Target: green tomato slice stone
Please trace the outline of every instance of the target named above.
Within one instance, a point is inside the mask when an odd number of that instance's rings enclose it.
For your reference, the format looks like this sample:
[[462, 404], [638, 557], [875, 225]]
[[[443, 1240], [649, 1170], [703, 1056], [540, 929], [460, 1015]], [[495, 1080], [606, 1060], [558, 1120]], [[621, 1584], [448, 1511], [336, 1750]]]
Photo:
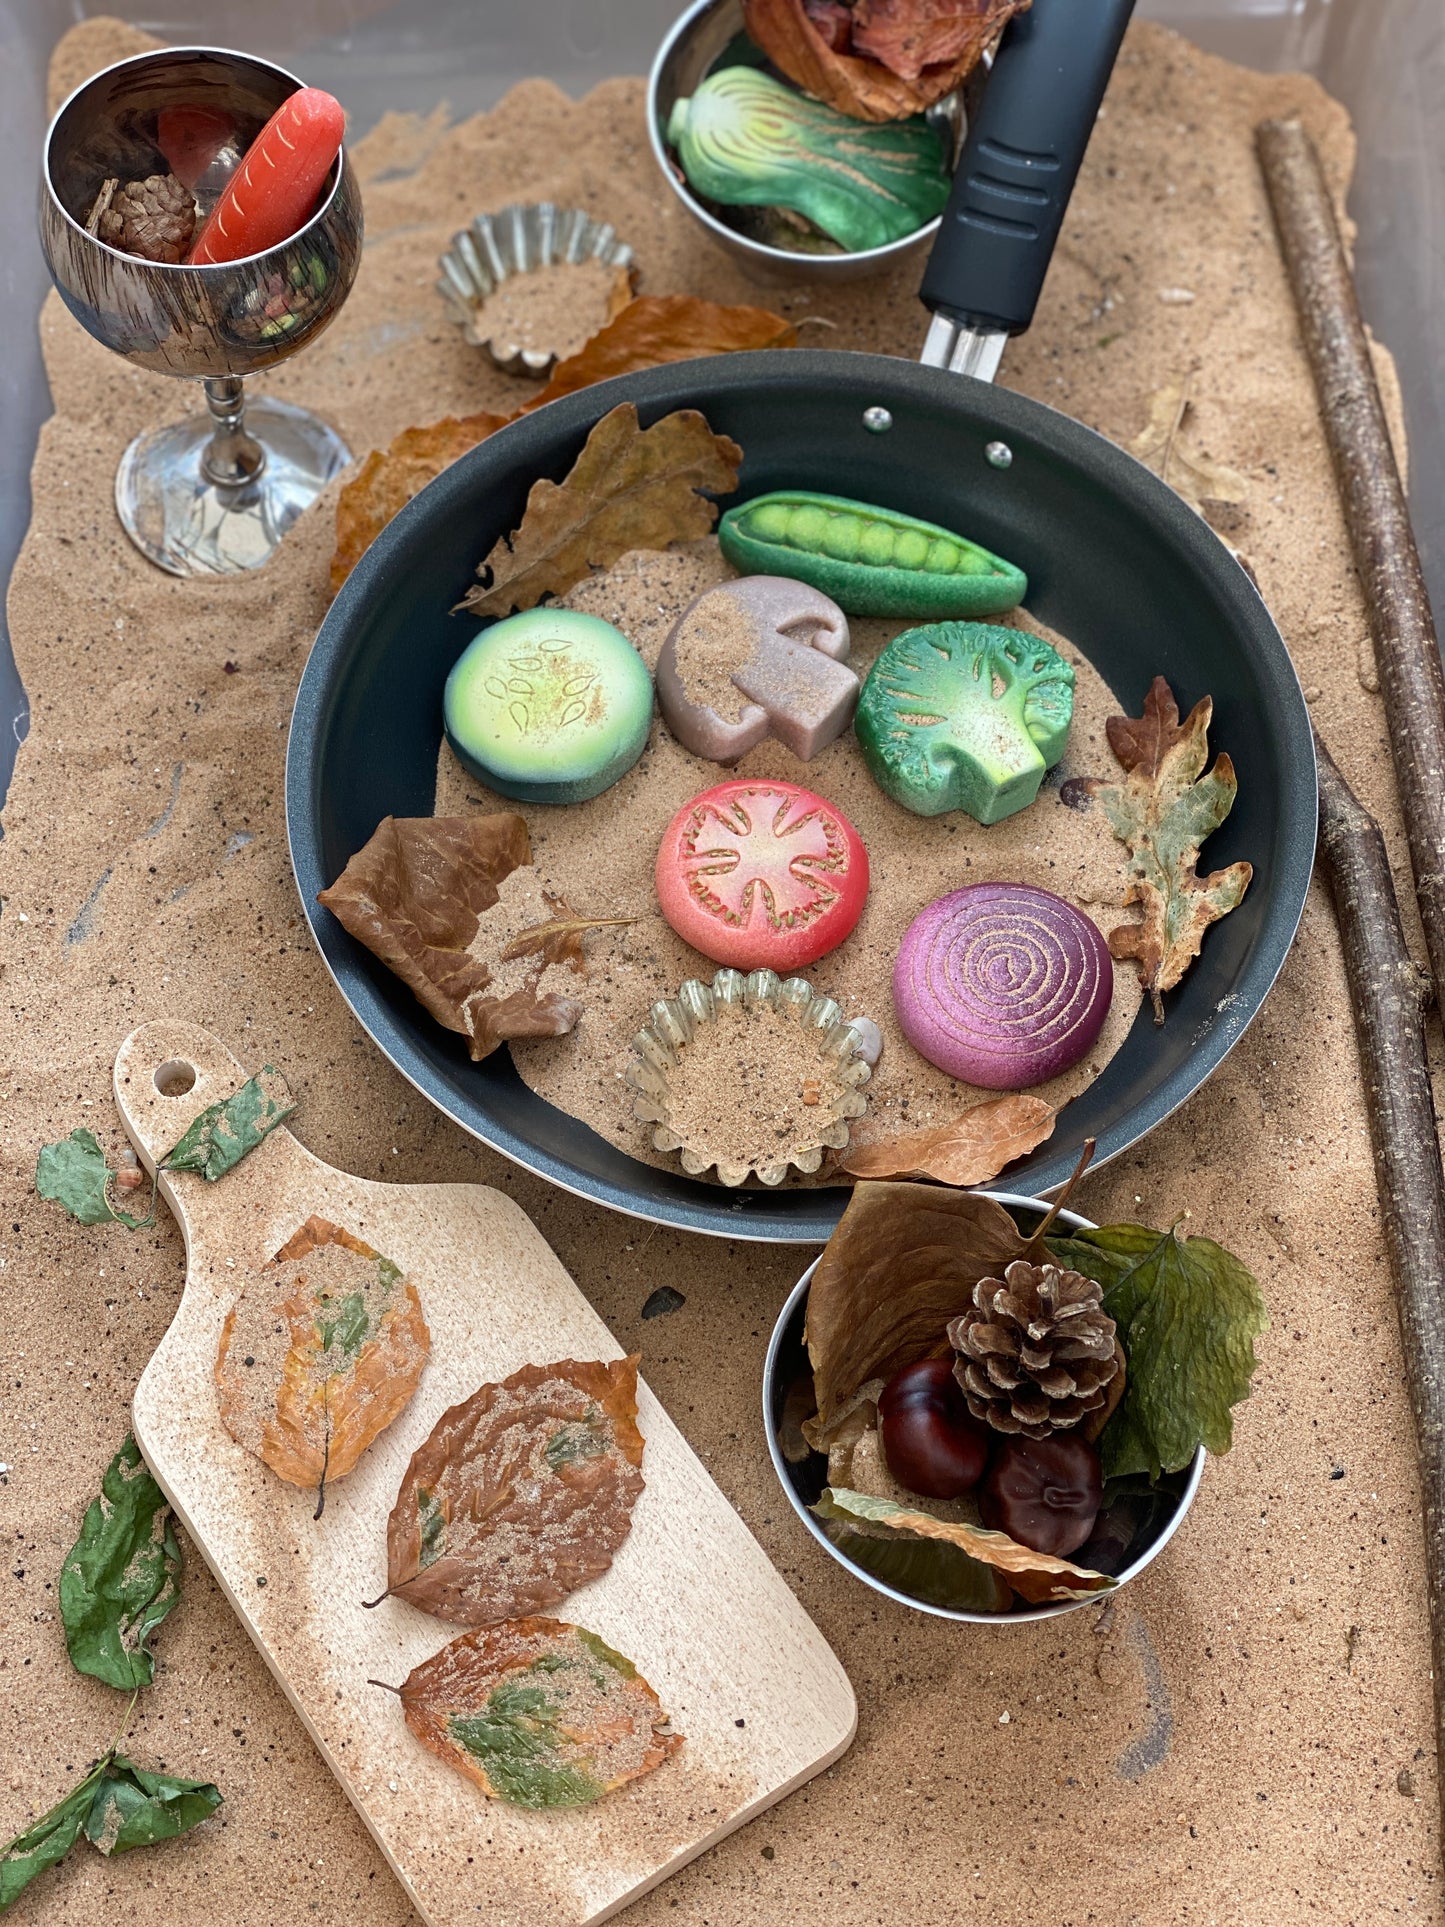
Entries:
[[569, 610], [543, 607], [507, 618], [484, 630], [470, 643], [451, 671], [444, 694], [445, 734], [463, 765], [498, 794], [525, 802], [567, 804], [592, 798], [612, 786], [636, 763], [646, 745], [652, 714], [652, 681], [644, 661], [622, 632], [599, 618]]

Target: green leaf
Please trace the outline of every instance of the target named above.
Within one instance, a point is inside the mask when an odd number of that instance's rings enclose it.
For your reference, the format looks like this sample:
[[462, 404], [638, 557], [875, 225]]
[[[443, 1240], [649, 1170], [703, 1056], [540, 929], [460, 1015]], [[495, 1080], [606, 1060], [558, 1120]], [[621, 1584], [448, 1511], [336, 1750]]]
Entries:
[[139, 1768], [117, 1753], [106, 1766], [84, 1823], [88, 1839], [105, 1855], [121, 1853], [179, 1836], [210, 1816], [224, 1798], [215, 1784], [189, 1781]]
[[69, 1653], [77, 1669], [127, 1691], [151, 1683], [155, 1666], [147, 1642], [178, 1600], [181, 1558], [168, 1502], [145, 1466], [132, 1436], [128, 1436], [103, 1477], [101, 1493], [88, 1507], [79, 1537], [63, 1564], [59, 1582], [59, 1600]]
[[574, 1743], [560, 1727], [563, 1705], [544, 1683], [530, 1683], [529, 1675], [542, 1669], [532, 1668], [492, 1690], [483, 1713], [471, 1717], [453, 1716], [448, 1723], [451, 1736], [479, 1761], [501, 1798], [530, 1809], [580, 1806], [599, 1799], [606, 1789], [570, 1753]]
[[196, 1173], [209, 1182], [217, 1181], [253, 1150], [272, 1129], [295, 1110], [296, 1104], [282, 1075], [268, 1064], [229, 1098], [202, 1111], [164, 1160], [163, 1169]]
[[0, 1913], [10, 1907], [32, 1880], [62, 1859], [79, 1837], [94, 1797], [96, 1775], [94, 1771], [31, 1827], [11, 1840], [0, 1855]]
[[1102, 1284], [1104, 1308], [1115, 1321], [1128, 1364], [1125, 1396], [1100, 1437], [1105, 1479], [1118, 1480], [1142, 1474], [1152, 1482], [1189, 1464], [1200, 1444], [1217, 1456], [1232, 1445], [1232, 1407], [1248, 1396], [1257, 1362], [1253, 1342], [1269, 1325], [1258, 1283], [1239, 1261], [1212, 1240], [1126, 1224], [1082, 1232], [1071, 1238], [1046, 1240], [1052, 1257]]
[[95, 1225], [117, 1217], [106, 1196], [107, 1182], [112, 1175], [98, 1140], [90, 1130], [77, 1127], [66, 1140], [42, 1146], [37, 1162], [35, 1185], [40, 1198], [57, 1202], [82, 1224]]

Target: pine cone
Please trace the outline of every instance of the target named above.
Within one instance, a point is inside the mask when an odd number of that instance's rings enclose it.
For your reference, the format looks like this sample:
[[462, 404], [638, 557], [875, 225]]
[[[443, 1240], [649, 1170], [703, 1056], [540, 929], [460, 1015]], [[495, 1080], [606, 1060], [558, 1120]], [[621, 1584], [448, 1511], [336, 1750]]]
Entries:
[[194, 239], [197, 212], [192, 197], [173, 174], [157, 175], [118, 188], [100, 213], [96, 229], [100, 239], [111, 246], [155, 263], [180, 264]]
[[982, 1279], [973, 1290], [974, 1308], [951, 1321], [947, 1335], [959, 1354], [954, 1370], [972, 1415], [998, 1431], [1038, 1439], [1073, 1426], [1104, 1405], [1111, 1384], [1122, 1367], [1114, 1321], [1102, 1310], [1100, 1285], [1074, 1271], [1016, 1260], [1006, 1268], [1003, 1279]]

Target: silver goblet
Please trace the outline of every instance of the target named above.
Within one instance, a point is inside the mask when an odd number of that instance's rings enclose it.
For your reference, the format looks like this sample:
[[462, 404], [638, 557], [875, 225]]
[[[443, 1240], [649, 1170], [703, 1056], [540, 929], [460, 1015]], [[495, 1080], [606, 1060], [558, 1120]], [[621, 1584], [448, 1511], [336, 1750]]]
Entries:
[[361, 193], [343, 148], [312, 219], [284, 244], [231, 263], [199, 266], [154, 263], [110, 247], [86, 227], [103, 186], [169, 172], [157, 141], [157, 115], [168, 105], [218, 109], [236, 130], [194, 190], [203, 216], [223, 191], [228, 173], [276, 109], [303, 84], [284, 70], [247, 55], [220, 49], [180, 48], [142, 54], [103, 70], [74, 93], [58, 112], [45, 139], [39, 230], [48, 268], [66, 306], [93, 337], [140, 368], [203, 381], [209, 410], [142, 435], [125, 450], [116, 477], [116, 507], [125, 530], [149, 559], [177, 574], [220, 574], [255, 568], [266, 561], [298, 515], [352, 457], [336, 431], [307, 410], [272, 399], [243, 400], [242, 376], [280, 364], [319, 335], [347, 296], [359, 265], [362, 235]]

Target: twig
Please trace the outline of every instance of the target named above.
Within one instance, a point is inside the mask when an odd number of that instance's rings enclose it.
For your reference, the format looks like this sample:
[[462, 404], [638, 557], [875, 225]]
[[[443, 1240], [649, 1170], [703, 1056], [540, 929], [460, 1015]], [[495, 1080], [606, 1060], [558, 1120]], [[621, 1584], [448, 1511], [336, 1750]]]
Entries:
[[1436, 633], [1406, 504], [1348, 265], [1315, 148], [1299, 121], [1269, 120], [1256, 129], [1257, 146], [1313, 372], [1374, 644], [1397, 783], [1438, 1002], [1445, 1009], [1445, 685]]
[[1358, 1033], [1369, 1123], [1387, 1252], [1394, 1277], [1408, 1387], [1414, 1415], [1421, 1485], [1440, 1781], [1445, 1800], [1445, 1188], [1425, 1043], [1426, 982], [1408, 955], [1385, 848], [1378, 825], [1356, 799], [1318, 738], [1320, 825], [1319, 857], [1334, 898]]

